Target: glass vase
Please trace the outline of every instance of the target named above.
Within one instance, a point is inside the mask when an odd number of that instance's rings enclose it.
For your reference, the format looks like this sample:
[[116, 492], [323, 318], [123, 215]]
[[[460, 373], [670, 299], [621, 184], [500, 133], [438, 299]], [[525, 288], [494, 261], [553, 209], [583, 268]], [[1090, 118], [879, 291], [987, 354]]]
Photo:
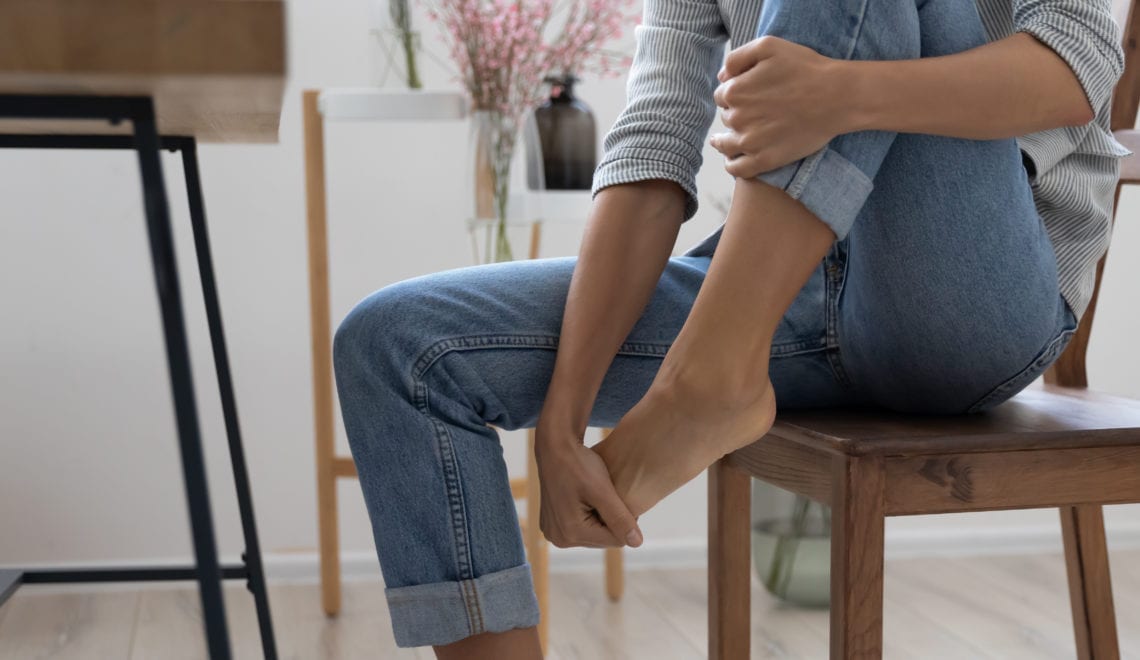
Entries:
[[413, 23], [413, 0], [367, 0], [370, 7], [370, 77], [373, 85], [384, 87], [389, 75], [393, 72], [410, 91], [423, 88], [419, 72], [418, 57], [422, 50], [421, 38]]
[[467, 177], [469, 185], [471, 202], [469, 222], [477, 263], [509, 261], [515, 258], [509, 229], [511, 210], [511, 188], [512, 166], [520, 133], [517, 119], [499, 111], [477, 110], [471, 115]]
[[754, 564], [760, 581], [771, 594], [786, 602], [809, 607], [825, 607], [829, 605], [830, 580], [830, 508], [759, 480], [754, 480], [752, 492], [752, 547]]

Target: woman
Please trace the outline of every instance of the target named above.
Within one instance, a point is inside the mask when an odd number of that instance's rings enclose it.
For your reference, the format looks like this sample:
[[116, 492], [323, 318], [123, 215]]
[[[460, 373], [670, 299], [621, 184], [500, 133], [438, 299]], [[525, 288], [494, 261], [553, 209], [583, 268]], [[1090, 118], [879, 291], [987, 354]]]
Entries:
[[[439, 658], [536, 658], [538, 613], [495, 427], [536, 427], [544, 533], [556, 546], [639, 546], [638, 516], [726, 453], [765, 435], [778, 408], [856, 405], [944, 415], [986, 410], [1013, 396], [1046, 369], [1068, 341], [1091, 296], [1096, 262], [1105, 250], [1119, 156], [1128, 154], [1107, 131], [1109, 101], [1124, 62], [1108, 0], [763, 0], [648, 0], [629, 83], [629, 103], [605, 141], [605, 156], [594, 177], [595, 198], [579, 257], [469, 267], [399, 282], [364, 299], [340, 326], [334, 343], [337, 379], [348, 435], [371, 517], [397, 640], [401, 646], [434, 645]], [[719, 106], [728, 132], [710, 138], [737, 180], [725, 225], [680, 257], [669, 257], [680, 226], [697, 208], [694, 176], [701, 163], [701, 143]], [[582, 444], [586, 426], [617, 426], [611, 435], [592, 450]], [[726, 37], [736, 46], [719, 71]]]

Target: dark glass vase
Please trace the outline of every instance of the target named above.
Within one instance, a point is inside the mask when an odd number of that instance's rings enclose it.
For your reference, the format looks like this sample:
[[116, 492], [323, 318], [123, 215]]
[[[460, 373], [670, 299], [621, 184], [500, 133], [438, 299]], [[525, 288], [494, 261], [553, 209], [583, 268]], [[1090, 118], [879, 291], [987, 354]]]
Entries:
[[588, 106], [574, 96], [573, 89], [576, 78], [570, 75], [545, 78], [551, 86], [551, 97], [534, 112], [542, 150], [546, 190], [589, 190], [597, 163], [596, 148], [596, 123], [592, 112]]

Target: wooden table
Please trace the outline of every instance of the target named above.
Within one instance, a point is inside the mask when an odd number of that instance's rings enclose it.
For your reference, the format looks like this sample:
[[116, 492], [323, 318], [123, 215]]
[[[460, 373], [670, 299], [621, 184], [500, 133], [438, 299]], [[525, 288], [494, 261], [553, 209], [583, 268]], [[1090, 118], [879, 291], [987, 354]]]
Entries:
[[[276, 657], [264, 577], [210, 251], [196, 152], [197, 142], [275, 142], [284, 88], [285, 62], [284, 6], [282, 0], [0, 0], [0, 148], [129, 149], [138, 153], [149, 241], [160, 306], [196, 560], [191, 566], [29, 571], [8, 568], [0, 572], [0, 605], [22, 583], [189, 579], [198, 581], [210, 657], [231, 657], [220, 580], [247, 579], [256, 604], [265, 658]], [[170, 218], [159, 153], [163, 149], [182, 152], [196, 252], [245, 541], [242, 563], [223, 567], [218, 560], [197, 415]]]

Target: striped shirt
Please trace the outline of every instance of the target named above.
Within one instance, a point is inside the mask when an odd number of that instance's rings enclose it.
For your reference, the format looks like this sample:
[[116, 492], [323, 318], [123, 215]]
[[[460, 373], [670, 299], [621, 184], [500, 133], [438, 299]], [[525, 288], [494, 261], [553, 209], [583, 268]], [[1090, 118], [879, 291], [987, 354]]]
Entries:
[[[1119, 176], [1119, 158], [1131, 153], [1114, 139], [1109, 128], [1111, 97], [1124, 65], [1120, 31], [1111, 13], [1110, 0], [975, 0], [989, 41], [994, 41], [1018, 32], [1029, 32], [1069, 63], [1096, 113], [1095, 120], [1084, 126], [1052, 129], [1018, 137], [1020, 147], [1033, 166], [1031, 179], [1033, 196], [1057, 257], [1060, 292], [1078, 318], [1084, 313], [1094, 289], [1096, 264], [1108, 246], [1115, 186]], [[604, 155], [594, 175], [593, 193], [612, 185], [652, 179], [675, 180], [687, 193], [686, 221], [697, 209], [696, 175], [702, 163], [702, 145], [717, 111], [713, 98], [726, 40], [735, 48], [754, 39], [761, 6], [760, 0], [646, 0], [643, 23], [636, 28], [637, 49], [627, 85], [628, 104], [604, 139]]]

